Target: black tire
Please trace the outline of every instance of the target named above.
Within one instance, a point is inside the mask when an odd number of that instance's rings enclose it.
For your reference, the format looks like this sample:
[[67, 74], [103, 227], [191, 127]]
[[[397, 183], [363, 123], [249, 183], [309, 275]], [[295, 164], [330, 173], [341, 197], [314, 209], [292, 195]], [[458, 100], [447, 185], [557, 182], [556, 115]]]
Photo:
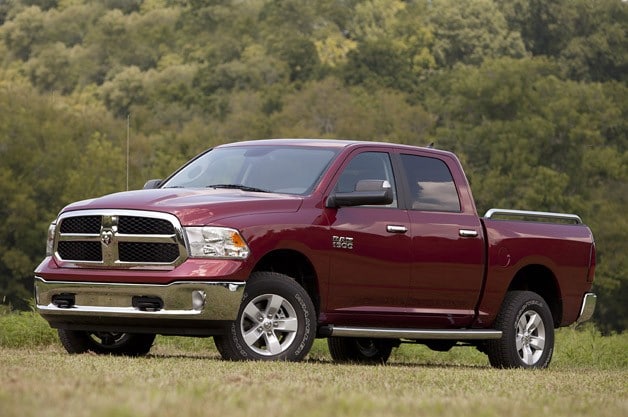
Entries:
[[246, 285], [241, 305], [236, 320], [227, 326], [225, 335], [215, 336], [214, 341], [219, 352], [225, 360], [263, 360], [300, 361], [308, 354], [315, 339], [317, 323], [315, 309], [307, 292], [295, 281], [286, 275], [270, 272], [256, 272], [251, 276]]
[[337, 362], [350, 363], [373, 364], [384, 364], [389, 358], [394, 344], [391, 340], [384, 339], [341, 337], [329, 337], [327, 340], [330, 353], [333, 360]]
[[502, 338], [488, 341], [485, 346], [485, 350], [488, 356], [491, 366], [499, 368], [546, 368], [551, 360], [554, 348], [554, 324], [551, 312], [544, 299], [535, 293], [527, 291], [512, 291], [507, 294], [502, 305], [502, 309], [496, 319], [495, 328], [502, 331]]
[[77, 331], [62, 329], [58, 329], [59, 338], [66, 351], [71, 354], [78, 354], [90, 351], [99, 354], [106, 354], [126, 356], [142, 356], [147, 354], [150, 350], [153, 344], [155, 338], [155, 334], [139, 334], [104, 332], [95, 332]]

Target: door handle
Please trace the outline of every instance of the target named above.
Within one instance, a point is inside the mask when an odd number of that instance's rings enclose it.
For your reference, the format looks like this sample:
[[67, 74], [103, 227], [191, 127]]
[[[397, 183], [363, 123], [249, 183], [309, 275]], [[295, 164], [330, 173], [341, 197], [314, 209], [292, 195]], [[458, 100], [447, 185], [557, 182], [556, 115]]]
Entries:
[[460, 229], [459, 231], [459, 235], [462, 237], [476, 237], [478, 236], [478, 232], [476, 230], [464, 229]]
[[386, 228], [389, 233], [405, 233], [408, 231], [407, 227], [400, 225], [387, 225], [387, 227]]

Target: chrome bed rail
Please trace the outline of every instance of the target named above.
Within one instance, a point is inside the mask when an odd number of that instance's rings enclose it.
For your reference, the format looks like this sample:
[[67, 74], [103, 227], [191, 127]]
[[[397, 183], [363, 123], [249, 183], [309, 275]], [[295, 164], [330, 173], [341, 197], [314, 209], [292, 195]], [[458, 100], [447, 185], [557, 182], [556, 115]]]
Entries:
[[566, 221], [576, 224], [583, 224], [582, 220], [578, 215], [572, 214], [550, 212], [515, 210], [492, 208], [485, 213], [484, 218], [491, 219], [495, 217], [516, 217], [526, 221], [526, 218]]

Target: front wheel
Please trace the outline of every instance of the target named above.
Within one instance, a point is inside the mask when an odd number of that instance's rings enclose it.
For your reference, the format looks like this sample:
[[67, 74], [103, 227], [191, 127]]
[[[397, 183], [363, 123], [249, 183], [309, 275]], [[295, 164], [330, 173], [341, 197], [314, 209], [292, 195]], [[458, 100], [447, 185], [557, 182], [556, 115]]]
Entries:
[[546, 368], [551, 360], [554, 347], [554, 328], [552, 314], [544, 299], [535, 293], [527, 291], [512, 291], [507, 294], [504, 300], [502, 310], [497, 317], [495, 327], [502, 332], [502, 339], [487, 341], [485, 348], [492, 366], [500, 368]]
[[112, 332], [98, 332], [76, 331], [64, 329], [58, 329], [59, 338], [62, 344], [68, 353], [74, 354], [83, 353], [90, 351], [99, 354], [107, 354], [129, 356], [142, 356], [147, 354], [152, 346], [155, 338], [155, 334], [136, 334]]
[[214, 337], [214, 341], [219, 352], [225, 360], [273, 360], [300, 361], [308, 354], [316, 334], [316, 313], [312, 302], [308, 294], [297, 282], [285, 275], [271, 272], [258, 272], [253, 274], [247, 283], [237, 319], [228, 326], [224, 335]]

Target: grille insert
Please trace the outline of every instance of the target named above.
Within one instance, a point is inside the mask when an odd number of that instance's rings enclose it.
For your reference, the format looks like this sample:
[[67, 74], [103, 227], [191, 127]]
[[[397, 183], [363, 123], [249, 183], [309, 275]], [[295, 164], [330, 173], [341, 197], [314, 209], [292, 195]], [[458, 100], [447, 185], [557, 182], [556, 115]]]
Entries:
[[179, 250], [176, 244], [155, 243], [137, 242], [120, 242], [118, 247], [119, 249], [119, 259], [123, 262], [174, 262], [179, 255]]
[[61, 233], [88, 234], [96, 234], [100, 233], [101, 224], [102, 220], [101, 216], [78, 216], [74, 217], [65, 218], [61, 223], [60, 230]]
[[118, 224], [118, 232], [125, 234], [157, 234], [170, 235], [175, 233], [174, 227], [169, 221], [162, 219], [152, 218], [133, 216], [134, 217], [126, 216], [120, 216]]
[[101, 242], [71, 241], [60, 241], [58, 245], [58, 254], [62, 259], [66, 259], [80, 261], [87, 261], [98, 262], [102, 261]]

